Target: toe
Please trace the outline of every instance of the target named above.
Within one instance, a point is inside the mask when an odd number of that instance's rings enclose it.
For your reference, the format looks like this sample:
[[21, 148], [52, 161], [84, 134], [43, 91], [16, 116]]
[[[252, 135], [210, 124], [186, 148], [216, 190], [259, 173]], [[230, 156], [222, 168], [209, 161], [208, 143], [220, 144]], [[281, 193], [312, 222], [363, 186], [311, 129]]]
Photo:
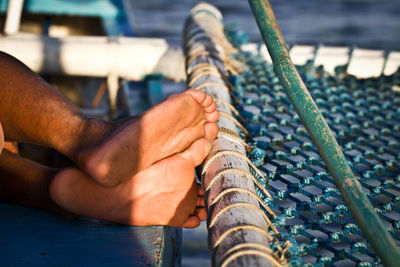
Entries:
[[193, 89], [189, 89], [184, 92], [189, 94], [200, 104], [204, 103], [205, 99], [206, 101], [206, 96], [207, 96], [204, 92], [197, 90]]
[[204, 107], [205, 112], [210, 113], [211, 113], [217, 110], [217, 104], [214, 102], [210, 103], [207, 107]]
[[187, 222], [183, 223], [182, 227], [185, 228], [195, 228], [199, 226], [200, 224], [200, 219], [199, 217], [195, 215], [191, 215], [186, 221]]
[[203, 103], [202, 102], [203, 107], [207, 108], [208, 107], [212, 104], [216, 102], [213, 101], [213, 98], [209, 95], [207, 94]]
[[195, 166], [196, 166], [200, 165], [209, 153], [211, 150], [211, 143], [208, 139], [204, 138], [200, 138], [202, 139], [199, 139], [189, 146], [187, 150], [186, 150], [179, 154], [182, 156], [182, 157], [192, 161], [194, 165]]
[[204, 207], [198, 207], [200, 208], [196, 208], [195, 213], [195, 214], [199, 219], [201, 221], [205, 221], [207, 219], [207, 215], [206, 211]]
[[205, 128], [205, 136], [208, 140], [213, 141], [217, 137], [219, 129], [217, 124], [215, 123], [206, 123]]
[[209, 122], [217, 122], [219, 118], [220, 115], [218, 111], [216, 109], [214, 112], [210, 113], [206, 113], [206, 120]]
[[205, 206], [205, 202], [203, 201], [205, 201], [204, 196], [198, 196], [196, 206], [199, 207], [203, 207]]
[[198, 196], [204, 196], [204, 192], [201, 185], [199, 184], [197, 184], [197, 192]]

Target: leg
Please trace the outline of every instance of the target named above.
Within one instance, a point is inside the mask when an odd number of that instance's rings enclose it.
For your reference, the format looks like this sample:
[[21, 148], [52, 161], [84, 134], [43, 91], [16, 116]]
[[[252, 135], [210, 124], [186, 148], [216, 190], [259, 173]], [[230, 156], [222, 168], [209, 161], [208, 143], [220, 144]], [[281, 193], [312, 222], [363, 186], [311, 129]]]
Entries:
[[216, 106], [211, 97], [199, 91], [190, 90], [172, 97], [141, 115], [121, 122], [109, 123], [98, 120], [88, 119], [64, 97], [53, 89], [43, 80], [32, 72], [18, 60], [6, 54], [0, 52], [0, 118], [3, 128], [5, 140], [36, 143], [54, 148], [70, 158], [82, 169], [98, 182], [106, 186], [114, 186], [125, 181], [134, 174], [160, 160], [183, 150], [196, 140], [204, 136], [211, 140], [216, 137], [218, 129], [216, 123], [218, 116]]
[[5, 139], [9, 141], [17, 141], [35, 143], [52, 147], [68, 155], [73, 154], [74, 151], [69, 151], [77, 146], [80, 128], [85, 126], [85, 119], [78, 108], [75, 107], [60, 94], [54, 90], [42, 79], [31, 71], [24, 65], [14, 58], [4, 53], [0, 53], [0, 120], [2, 123]]
[[49, 168], [22, 158], [17, 155], [13, 154], [6, 150], [4, 150], [0, 157], [0, 201], [38, 208], [53, 211], [65, 215], [73, 216], [60, 209], [52, 200], [49, 195], [49, 185], [54, 176], [59, 170]]
[[50, 195], [58, 205], [74, 213], [129, 225], [166, 225], [178, 227], [196, 227], [200, 224], [200, 220], [205, 220], [204, 197], [194, 179], [195, 167], [203, 161], [211, 149], [211, 143], [204, 138], [195, 142], [185, 151], [174, 155], [160, 161], [140, 172], [124, 183], [112, 188], [107, 188], [100, 186], [76, 168], [69, 168], [57, 174], [50, 187]]

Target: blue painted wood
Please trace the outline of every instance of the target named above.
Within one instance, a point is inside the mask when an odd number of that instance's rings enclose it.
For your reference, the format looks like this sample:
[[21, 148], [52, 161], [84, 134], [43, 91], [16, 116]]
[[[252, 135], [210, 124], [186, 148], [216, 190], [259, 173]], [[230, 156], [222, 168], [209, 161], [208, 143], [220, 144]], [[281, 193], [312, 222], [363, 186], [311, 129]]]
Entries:
[[[130, 28], [125, 10], [123, 5], [122, 0], [25, 0], [23, 10], [24, 12], [40, 14], [57, 15], [85, 16], [88, 17], [98, 17], [102, 19], [103, 25], [108, 35], [112, 36], [125, 35], [133, 35], [132, 29]], [[8, 0], [2, 0], [0, 3], [0, 12], [5, 13], [7, 10], [8, 4]]]
[[180, 266], [180, 257], [181, 229], [160, 226], [146, 227], [132, 227], [112, 224], [91, 219], [70, 220], [49, 212], [1, 203], [0, 208], [0, 266], [7, 266]]
[[[124, 16], [124, 12], [122, 2], [121, 0], [53, 0], [24, 0], [24, 11], [31, 13], [51, 14], [85, 16], [106, 17], [112, 18], [110, 17]], [[8, 0], [2, 0], [0, 6], [0, 12], [6, 12], [8, 4]]]
[[160, 75], [152, 75], [147, 77], [146, 76], [148, 95], [149, 101], [151, 105], [155, 105], [163, 101], [164, 99], [162, 85], [162, 76]]

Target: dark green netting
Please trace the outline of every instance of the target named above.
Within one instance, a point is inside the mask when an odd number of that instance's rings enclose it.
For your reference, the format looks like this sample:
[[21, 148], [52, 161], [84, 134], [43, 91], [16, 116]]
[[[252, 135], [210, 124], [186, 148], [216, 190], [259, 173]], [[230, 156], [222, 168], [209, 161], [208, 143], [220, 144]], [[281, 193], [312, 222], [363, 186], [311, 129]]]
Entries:
[[[375, 266], [381, 263], [369, 246], [352, 216], [318, 152], [293, 108], [273, 70], [273, 66], [259, 56], [241, 51], [236, 57], [250, 68], [234, 79], [235, 90], [233, 91], [236, 107], [245, 119], [244, 125], [252, 137], [246, 139], [248, 144], [255, 147], [249, 156], [259, 169], [265, 173], [268, 180], [258, 179], [272, 193], [272, 200], [260, 195], [278, 216], [273, 222], [280, 232], [282, 241], [289, 239], [293, 242], [289, 257], [292, 265], [303, 264], [337, 266]], [[352, 168], [387, 229], [400, 246], [400, 93], [394, 90], [400, 85], [400, 72], [379, 78], [363, 79], [343, 75], [342, 71], [338, 68], [338, 76], [332, 76], [310, 62], [298, 67], [299, 73], [331, 128]]]

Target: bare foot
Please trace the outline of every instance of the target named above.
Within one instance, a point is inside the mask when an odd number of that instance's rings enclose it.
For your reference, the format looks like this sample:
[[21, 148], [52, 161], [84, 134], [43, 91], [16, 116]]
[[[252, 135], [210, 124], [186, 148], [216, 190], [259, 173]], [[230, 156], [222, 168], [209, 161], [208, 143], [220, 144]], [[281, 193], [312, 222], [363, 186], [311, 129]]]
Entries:
[[113, 188], [107, 188], [99, 185], [78, 169], [74, 168], [65, 169], [56, 175], [50, 186], [50, 194], [54, 202], [64, 209], [72, 213], [96, 218], [123, 224], [142, 226], [151, 225], [164, 225], [193, 228], [198, 226], [201, 220], [206, 220], [206, 215], [204, 205], [204, 196], [199, 186], [195, 181], [195, 167], [201, 164], [211, 149], [211, 144], [209, 140], [202, 138], [193, 143], [187, 150], [164, 159], [147, 168], [125, 182]]
[[217, 122], [219, 115], [216, 109], [216, 105], [211, 96], [197, 90], [188, 90], [180, 94], [172, 96], [160, 104], [153, 107], [142, 115], [126, 120], [103, 139], [88, 146], [83, 146], [76, 164], [103, 186], [112, 187], [124, 182], [135, 174], [156, 162], [169, 156], [182, 151], [195, 141], [203, 137], [212, 140], [216, 138], [218, 131]]

